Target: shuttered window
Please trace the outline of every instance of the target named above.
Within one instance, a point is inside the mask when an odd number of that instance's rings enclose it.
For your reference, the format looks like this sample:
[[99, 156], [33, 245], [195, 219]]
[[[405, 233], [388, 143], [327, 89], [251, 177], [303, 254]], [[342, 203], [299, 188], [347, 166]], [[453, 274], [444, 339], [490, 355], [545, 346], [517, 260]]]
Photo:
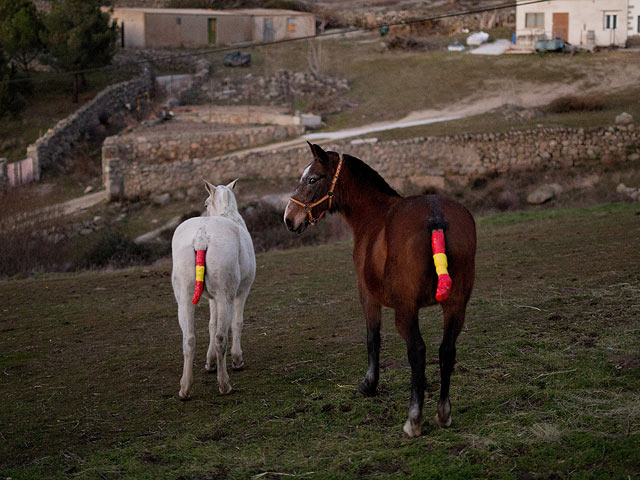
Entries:
[[544, 13], [525, 13], [525, 27], [529, 28], [544, 27]]

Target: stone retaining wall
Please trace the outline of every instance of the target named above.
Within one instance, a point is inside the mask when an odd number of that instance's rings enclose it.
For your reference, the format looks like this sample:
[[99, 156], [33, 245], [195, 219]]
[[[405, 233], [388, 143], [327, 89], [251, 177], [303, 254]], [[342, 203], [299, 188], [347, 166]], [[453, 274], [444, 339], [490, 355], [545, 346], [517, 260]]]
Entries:
[[[320, 142], [323, 148], [351, 154], [365, 161], [397, 188], [407, 181], [420, 187], [443, 189], [446, 182], [465, 184], [475, 178], [513, 171], [523, 171], [535, 169], [550, 169], [630, 162], [640, 165], [640, 128], [631, 125], [593, 129], [545, 128], [499, 134], [471, 134], [452, 136], [417, 138], [401, 141], [373, 142]], [[112, 156], [103, 158], [103, 172], [110, 198], [134, 198], [179, 188], [187, 188], [205, 179], [215, 183], [222, 183], [235, 178], [297, 178], [311, 159], [307, 144], [286, 149], [243, 152], [213, 158], [195, 156], [171, 163], [153, 164], [141, 159], [131, 162]]]
[[312, 97], [316, 99], [328, 97], [336, 93], [349, 90], [348, 80], [330, 77], [318, 77], [306, 72], [293, 72], [282, 70], [273, 75], [265, 76], [249, 74], [241, 77], [226, 77], [222, 78], [215, 76], [201, 84], [199, 93], [187, 103], [245, 104], [268, 105], [287, 105], [297, 98]]
[[209, 158], [242, 148], [248, 148], [301, 135], [305, 129], [300, 125], [281, 126], [277, 125], [248, 126], [187, 124], [168, 122], [150, 129], [137, 130], [127, 135], [108, 137], [103, 144], [103, 158], [119, 158], [122, 162], [154, 165], [187, 160], [191, 158]]
[[77, 142], [86, 136], [100, 124], [101, 120], [107, 119], [119, 111], [140, 108], [149, 101], [153, 93], [154, 79], [150, 69], [144, 67], [142, 74], [137, 78], [111, 86], [103, 90], [91, 101], [84, 105], [74, 113], [59, 122], [27, 149], [27, 156], [34, 160], [37, 180], [43, 171], [58, 169], [64, 169], [65, 162], [73, 153], [74, 148]]

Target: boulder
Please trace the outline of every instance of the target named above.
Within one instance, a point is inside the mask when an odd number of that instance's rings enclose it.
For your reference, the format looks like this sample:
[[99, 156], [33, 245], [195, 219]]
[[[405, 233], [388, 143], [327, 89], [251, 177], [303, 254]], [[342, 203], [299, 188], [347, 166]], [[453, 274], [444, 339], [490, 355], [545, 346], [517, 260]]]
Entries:
[[562, 187], [557, 184], [546, 184], [539, 187], [528, 195], [527, 200], [528, 204], [542, 204], [555, 198], [558, 194], [562, 192]]
[[615, 123], [621, 125], [625, 125], [630, 124], [634, 121], [632, 115], [626, 112], [623, 112], [615, 117]]
[[165, 206], [166, 205], [170, 202], [171, 198], [170, 194], [168, 193], [163, 193], [152, 197], [152, 202], [157, 205], [161, 206]]

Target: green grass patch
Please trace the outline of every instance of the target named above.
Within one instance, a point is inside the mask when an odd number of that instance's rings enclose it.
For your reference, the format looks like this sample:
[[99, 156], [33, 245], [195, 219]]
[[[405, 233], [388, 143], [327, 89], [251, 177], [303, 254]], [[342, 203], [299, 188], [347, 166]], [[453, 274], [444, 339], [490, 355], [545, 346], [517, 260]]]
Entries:
[[410, 372], [404, 343], [394, 330], [392, 312], [383, 312], [381, 389], [375, 398], [363, 398], [354, 393], [366, 367], [365, 331], [351, 258], [351, 242], [259, 254], [256, 280], [246, 308], [243, 341], [247, 370], [230, 373], [234, 392], [226, 397], [218, 393], [215, 375], [206, 374], [203, 367], [208, 338], [206, 304], [197, 307], [197, 349], [193, 400], [181, 403], [176, 396], [182, 367], [181, 338], [170, 281], [170, 263], [113, 271], [60, 274], [0, 281], [0, 364], [3, 384], [0, 394], [0, 475], [14, 478], [288, 478], [293, 475], [305, 478], [632, 478], [640, 468], [640, 411], [637, 400], [640, 389], [639, 327], [640, 255], [632, 239], [639, 235], [637, 205], [617, 204], [584, 209], [494, 216], [480, 219], [476, 286], [458, 348], [458, 362], [452, 380], [453, 426], [443, 431], [433, 423], [439, 386], [437, 355], [443, 321], [437, 308], [422, 310], [419, 320], [427, 348], [427, 390], [423, 436], [409, 441], [400, 435], [409, 401]]

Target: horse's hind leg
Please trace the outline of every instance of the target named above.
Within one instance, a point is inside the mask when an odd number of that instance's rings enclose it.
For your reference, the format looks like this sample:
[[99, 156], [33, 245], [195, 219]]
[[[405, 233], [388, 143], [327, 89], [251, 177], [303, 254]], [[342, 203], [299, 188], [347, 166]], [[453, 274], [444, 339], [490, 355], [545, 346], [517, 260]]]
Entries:
[[403, 312], [396, 308], [395, 322], [397, 330], [406, 342], [409, 362], [411, 366], [412, 376], [412, 382], [411, 400], [409, 409], [408, 418], [403, 428], [404, 433], [410, 437], [416, 437], [421, 435], [421, 428], [423, 420], [422, 414], [424, 401], [424, 393], [426, 382], [425, 374], [426, 352], [426, 347], [419, 330], [418, 315], [418, 310]]
[[233, 315], [233, 301], [228, 298], [224, 295], [216, 297], [217, 322], [216, 327], [215, 343], [217, 366], [217, 377], [220, 394], [225, 394], [230, 393], [232, 389], [229, 383], [229, 377], [226, 365], [226, 352], [228, 341], [228, 336], [229, 328], [231, 324]]
[[195, 352], [195, 348], [196, 340], [194, 330], [194, 320], [195, 310], [194, 306], [189, 299], [184, 299], [178, 303], [178, 317], [183, 336], [183, 354], [184, 358], [183, 373], [180, 382], [180, 388], [179, 395], [180, 399], [185, 400], [189, 398], [193, 382], [193, 364]]
[[207, 371], [212, 372], [216, 370], [216, 357], [215, 340], [217, 320], [216, 315], [216, 307], [215, 300], [211, 299], [209, 301], [210, 316], [209, 325], [209, 330], [210, 340], [208, 348], [207, 353], [205, 368]]
[[360, 298], [366, 319], [367, 331], [368, 368], [364, 379], [360, 384], [358, 389], [360, 393], [367, 396], [371, 396], [375, 395], [379, 379], [379, 355], [381, 340], [380, 336], [381, 318], [381, 306], [376, 300], [365, 292], [360, 288]]
[[451, 425], [451, 405], [449, 397], [450, 381], [456, 358], [456, 340], [463, 327], [465, 316], [466, 305], [451, 305], [446, 303], [443, 304], [444, 320], [444, 330], [443, 339], [439, 349], [439, 360], [441, 376], [441, 382], [440, 395], [437, 408], [436, 421], [441, 427], [446, 428]]
[[233, 319], [231, 327], [232, 333], [232, 345], [231, 349], [232, 361], [232, 368], [235, 370], [240, 370], [244, 368], [245, 363], [243, 358], [243, 354], [241, 346], [241, 339], [243, 324], [243, 314], [245, 303], [248, 295], [248, 291], [247, 294], [240, 294], [234, 301], [234, 308]]

